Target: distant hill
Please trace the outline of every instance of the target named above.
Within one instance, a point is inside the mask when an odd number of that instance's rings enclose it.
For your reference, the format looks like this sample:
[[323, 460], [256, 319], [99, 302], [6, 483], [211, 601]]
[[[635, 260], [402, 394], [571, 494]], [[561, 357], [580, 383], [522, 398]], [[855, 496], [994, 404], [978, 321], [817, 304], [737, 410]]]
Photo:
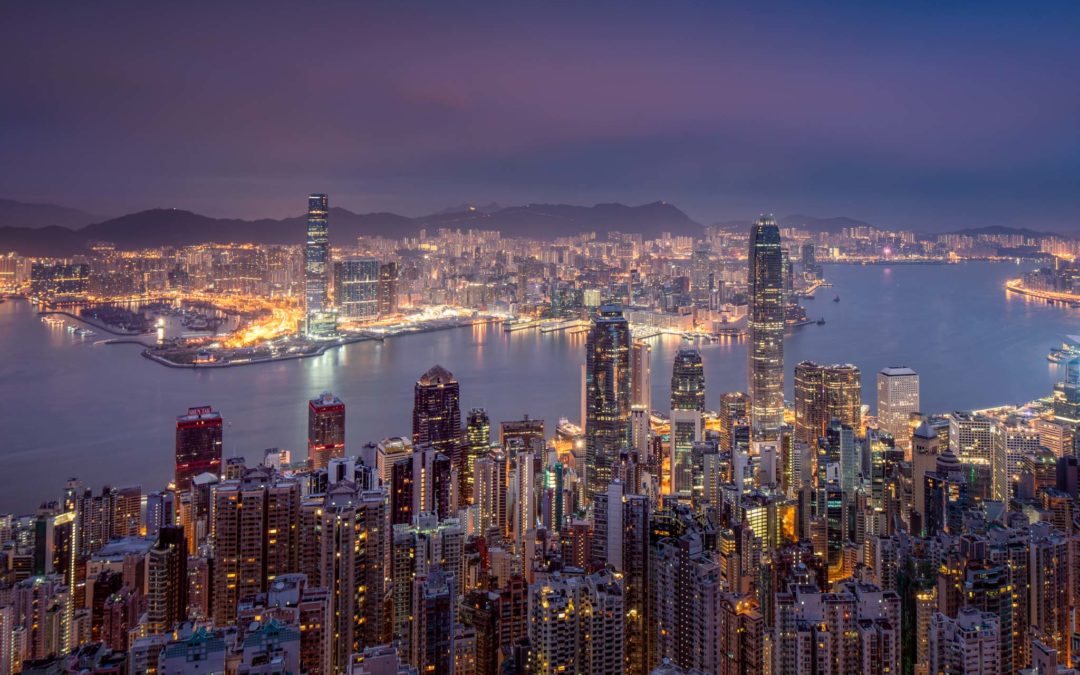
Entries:
[[0, 227], [14, 227], [36, 229], [54, 226], [72, 229], [80, 228], [94, 222], [102, 220], [102, 216], [87, 213], [76, 209], [49, 204], [30, 203], [7, 199], [0, 199]]
[[[669, 231], [675, 234], [699, 234], [702, 227], [673, 205], [661, 201], [643, 205], [599, 204], [591, 207], [567, 205], [533, 204], [494, 210], [462, 208], [413, 219], [393, 213], [360, 214], [334, 207], [329, 214], [331, 242], [338, 244], [351, 244], [361, 235], [399, 238], [416, 234], [425, 227], [430, 231], [443, 227], [499, 230], [506, 237], [527, 237], [549, 239], [592, 231], [602, 235], [612, 231], [655, 233]], [[248, 242], [270, 244], [295, 244], [303, 241], [306, 219], [304, 215], [279, 220], [271, 219], [251, 220], [214, 218], [181, 209], [151, 209], [76, 228], [55, 227], [40, 229], [0, 225], [0, 251], [14, 250], [24, 255], [61, 256], [84, 252], [91, 241], [109, 241], [124, 249], [188, 245], [206, 242], [221, 243]]]

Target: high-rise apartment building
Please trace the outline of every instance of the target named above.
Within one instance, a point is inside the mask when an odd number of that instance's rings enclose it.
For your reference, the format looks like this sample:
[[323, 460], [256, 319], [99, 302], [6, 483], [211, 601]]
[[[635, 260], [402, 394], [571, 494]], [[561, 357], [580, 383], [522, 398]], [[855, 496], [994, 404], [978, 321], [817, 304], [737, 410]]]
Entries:
[[691, 452], [694, 444], [702, 440], [705, 391], [705, 380], [701, 355], [697, 348], [683, 347], [677, 353], [674, 360], [671, 382], [671, 477], [672, 491], [677, 494], [689, 494], [692, 488], [692, 461]]
[[157, 542], [146, 556], [146, 631], [151, 634], [169, 633], [178, 623], [187, 620], [187, 592], [189, 583], [187, 573], [187, 545], [183, 526], [165, 525], [159, 529]]
[[300, 483], [277, 474], [274, 469], [260, 468], [248, 470], [242, 478], [221, 482], [213, 492], [212, 527], [213, 564], [212, 617], [217, 625], [227, 625], [235, 619], [237, 603], [250, 594], [265, 592], [269, 584], [279, 575], [298, 571], [299, 565]]

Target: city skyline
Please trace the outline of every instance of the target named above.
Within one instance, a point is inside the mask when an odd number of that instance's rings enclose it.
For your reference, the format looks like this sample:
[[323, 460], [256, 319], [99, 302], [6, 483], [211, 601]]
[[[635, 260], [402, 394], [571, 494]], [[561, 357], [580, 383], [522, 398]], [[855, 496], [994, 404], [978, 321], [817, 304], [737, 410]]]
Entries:
[[13, 95], [0, 110], [0, 186], [0, 675], [1080, 675], [1080, 240], [1079, 7], [1076, 3], [752, 4], [629, 1], [508, 5], [489, 0], [177, 4], [116, 0], [92, 5], [20, 4], [0, 24], [0, 86]]

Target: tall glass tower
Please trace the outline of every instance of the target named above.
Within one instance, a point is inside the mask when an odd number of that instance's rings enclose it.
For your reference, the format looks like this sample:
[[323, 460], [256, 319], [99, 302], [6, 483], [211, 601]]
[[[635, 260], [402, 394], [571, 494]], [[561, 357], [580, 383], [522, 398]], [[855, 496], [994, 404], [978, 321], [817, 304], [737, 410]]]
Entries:
[[750, 414], [754, 441], [779, 441], [784, 414], [783, 375], [784, 300], [783, 295], [783, 263], [780, 234], [775, 219], [770, 216], [763, 216], [754, 223], [751, 231], [749, 249], [748, 293], [749, 297], [748, 326], [749, 330], [748, 363], [748, 385], [751, 407]]
[[328, 235], [328, 198], [326, 194], [310, 194], [308, 200], [308, 213], [307, 234], [305, 248], [305, 309], [309, 334], [321, 334], [325, 329], [324, 313], [329, 310], [328, 281], [328, 268], [330, 256], [330, 249]]
[[603, 304], [594, 318], [587, 338], [585, 373], [585, 394], [586, 487], [590, 501], [597, 495], [605, 491], [612, 478], [612, 467], [621, 452], [630, 445], [631, 374], [630, 361], [631, 337], [629, 326], [619, 306]]
[[682, 347], [676, 354], [673, 365], [671, 384], [671, 462], [672, 488], [675, 493], [688, 494], [692, 488], [692, 454], [694, 443], [702, 441], [702, 432], [705, 390], [705, 381], [701, 353], [693, 347]]

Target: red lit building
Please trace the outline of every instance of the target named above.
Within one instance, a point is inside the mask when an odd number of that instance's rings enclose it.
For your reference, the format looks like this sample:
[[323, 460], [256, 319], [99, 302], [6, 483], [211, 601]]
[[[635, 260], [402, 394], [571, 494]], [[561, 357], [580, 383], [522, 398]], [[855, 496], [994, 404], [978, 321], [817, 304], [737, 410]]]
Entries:
[[222, 437], [223, 425], [221, 415], [208, 406], [189, 408], [188, 414], [177, 417], [175, 453], [176, 459], [175, 482], [177, 489], [183, 491], [189, 489], [193, 478], [204, 473], [220, 474], [222, 453]]
[[343, 457], [345, 445], [345, 406], [339, 399], [329, 392], [324, 392], [320, 398], [309, 401], [308, 440], [308, 460], [312, 469], [325, 468], [331, 459]]

